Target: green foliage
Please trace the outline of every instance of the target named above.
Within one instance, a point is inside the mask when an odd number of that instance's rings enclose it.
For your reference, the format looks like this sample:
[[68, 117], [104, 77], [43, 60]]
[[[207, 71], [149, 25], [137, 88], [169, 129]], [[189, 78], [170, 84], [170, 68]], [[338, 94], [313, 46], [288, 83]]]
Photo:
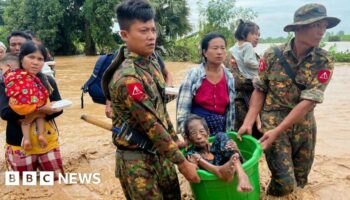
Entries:
[[5, 45], [7, 42], [7, 36], [8, 36], [10, 32], [6, 30], [7, 29], [3, 26], [0, 26], [0, 41], [4, 43]]
[[209, 0], [207, 6], [203, 6], [202, 4], [198, 3], [200, 7], [200, 15], [204, 17], [200, 20], [200, 35], [201, 37], [206, 34], [210, 32], [218, 32], [224, 35], [228, 42], [228, 46], [233, 45], [234, 41], [233, 33], [237, 24], [238, 19], [249, 20], [253, 20], [258, 14], [249, 8], [235, 7], [236, 0]]
[[63, 15], [64, 10], [57, 0], [48, 0], [44, 1], [38, 0], [9, 0], [8, 4], [5, 8], [3, 18], [4, 16], [5, 27], [8, 32], [16, 30], [29, 30], [36, 33], [44, 42], [50, 49], [54, 51], [60, 47], [59, 39], [57, 41], [57, 36], [59, 33], [58, 27], [61, 19]]
[[271, 37], [266, 37], [268, 38], [263, 39], [265, 38], [261, 38], [259, 41], [259, 43], [284, 43], [288, 41], [288, 38], [282, 37], [273, 38]]
[[0, 1], [0, 26], [3, 26], [4, 24], [3, 15], [5, 7], [9, 4], [8, 3], [6, 0], [4, 1]]
[[173, 61], [189, 61], [199, 63], [201, 58], [200, 53], [199, 47], [200, 39], [201, 39], [197, 33], [196, 33], [183, 38], [178, 40], [170, 45], [169, 44], [167, 49], [168, 53], [166, 56], [166, 59]]
[[[335, 44], [329, 48], [328, 51], [329, 54], [334, 57], [337, 52], [337, 45]], [[322, 45], [323, 46], [320, 45], [321, 48], [325, 47]]]
[[187, 34], [191, 30], [191, 26], [188, 20], [189, 10], [186, 0], [151, 0], [152, 6], [154, 7], [156, 14], [156, 23], [158, 36], [157, 37], [157, 46], [161, 48], [156, 50], [161, 54], [163, 58], [173, 61], [188, 61], [193, 59], [192, 48], [191, 48], [182, 42], [181, 43], [182, 39], [176, 40], [179, 38]]
[[[117, 45], [113, 38], [112, 31], [113, 22], [112, 18], [114, 17], [115, 13], [113, 7], [120, 1], [118, 0], [85, 0], [85, 1], [82, 7], [82, 14], [84, 17], [85, 25], [84, 29], [85, 33], [91, 33], [91, 39], [97, 46], [101, 53], [110, 52], [114, 49]], [[89, 41], [85, 41], [86, 43]]]
[[332, 35], [334, 36], [329, 36], [328, 39], [329, 42], [336, 41], [341, 41], [341, 39], [339, 35]]
[[[121, 0], [44, 0], [8, 0], [6, 1], [0, 1], [0, 15], [4, 9], [3, 19], [4, 17], [5, 30], [0, 30], [0, 37], [5, 34], [15, 30], [29, 30], [35, 33], [46, 45], [50, 50], [60, 55], [69, 55], [79, 53], [84, 49], [85, 54], [91, 55], [97, 52], [103, 53], [112, 51], [122, 43], [119, 36], [111, 31], [115, 18], [115, 13], [114, 8]], [[188, 20], [189, 11], [186, 0], [150, 0], [156, 11], [156, 18], [159, 35], [158, 45], [167, 46], [175, 45], [173, 40], [183, 36], [192, 30]]]
[[341, 41], [350, 41], [350, 35], [341, 35], [340, 37]]
[[[67, 46], [71, 46], [71, 49], [62, 49], [61, 52], [68, 52], [72, 51], [76, 52], [78, 46], [73, 44], [84, 44], [84, 51], [86, 55], [95, 55], [98, 51], [102, 53], [111, 51], [116, 45], [111, 28], [113, 25], [113, 19], [115, 15], [114, 10], [114, 6], [121, 0], [62, 0], [60, 1], [65, 9], [64, 17], [62, 21], [63, 26], [61, 28], [62, 39], [66, 39]], [[78, 49], [82, 49], [80, 45]]]
[[250, 9], [241, 8], [235, 6], [235, 0], [209, 0], [208, 4], [205, 6], [198, 1], [200, 8], [200, 14], [201, 18], [200, 22], [200, 28], [199, 32], [193, 34], [177, 40], [174, 42], [169, 42], [166, 47], [169, 53], [166, 56], [167, 59], [175, 61], [189, 61], [198, 63], [202, 61], [201, 60], [200, 47], [199, 49], [200, 42], [204, 35], [210, 32], [218, 32], [224, 35], [227, 41], [227, 45], [228, 47], [234, 44], [233, 33], [238, 19], [249, 20], [253, 19], [258, 15]]
[[157, 45], [162, 46], [166, 46], [167, 48], [169, 42], [187, 34], [191, 30], [191, 26], [187, 18], [189, 14], [189, 9], [187, 5], [187, 0], [152, 0], [151, 3], [155, 10], [156, 14], [156, 19], [157, 30], [158, 34]]
[[294, 37], [294, 33], [292, 32], [288, 32], [287, 37], [280, 37], [274, 38], [270, 37], [266, 38], [260, 38], [259, 43], [285, 43], [289, 41]]
[[[71, 54], [78, 53], [77, 49], [84, 45], [86, 54], [96, 54], [96, 46], [102, 51], [107, 51], [108, 49], [115, 48], [116, 44], [113, 39], [111, 28], [113, 24], [112, 18], [114, 17], [114, 7], [120, 0], [44, 0], [8, 0], [3, 14], [6, 29], [10, 32], [16, 30], [29, 30], [33, 32], [53, 51], [58, 54]], [[1, 12], [1, 3], [0, 10]]]
[[336, 63], [337, 62], [350, 62], [350, 52], [339, 52], [341, 53], [335, 53], [334, 55]]
[[350, 53], [349, 51], [345, 52], [337, 52], [337, 45], [335, 44], [328, 49], [328, 53], [334, 58], [336, 62], [350, 62]]
[[327, 31], [324, 38], [327, 41], [350, 41], [350, 35], [346, 34], [345, 33], [345, 32], [341, 30], [342, 31], [340, 31], [336, 34], [332, 33], [334, 32]]

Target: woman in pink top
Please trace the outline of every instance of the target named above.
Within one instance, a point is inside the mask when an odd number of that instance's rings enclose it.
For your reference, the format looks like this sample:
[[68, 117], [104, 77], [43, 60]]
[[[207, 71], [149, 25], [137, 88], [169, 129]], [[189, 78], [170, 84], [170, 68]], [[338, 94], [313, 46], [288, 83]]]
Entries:
[[213, 135], [219, 132], [224, 132], [233, 130], [235, 117], [234, 104], [235, 93], [233, 76], [223, 64], [223, 63], [226, 58], [226, 41], [223, 35], [216, 33], [209, 33], [202, 39], [201, 46], [203, 61], [199, 66], [191, 69], [181, 87], [177, 101], [177, 124], [178, 132], [184, 133], [184, 122], [191, 113], [196, 114], [204, 118], [209, 126], [210, 132]]

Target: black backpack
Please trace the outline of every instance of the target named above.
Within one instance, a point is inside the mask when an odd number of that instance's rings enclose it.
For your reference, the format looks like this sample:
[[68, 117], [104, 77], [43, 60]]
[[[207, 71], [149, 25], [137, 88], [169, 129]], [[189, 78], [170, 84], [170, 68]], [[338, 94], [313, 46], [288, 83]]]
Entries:
[[100, 56], [97, 61], [94, 67], [92, 75], [90, 77], [86, 83], [82, 86], [81, 91], [82, 89], [81, 102], [81, 109], [82, 107], [83, 109], [84, 105], [83, 95], [88, 92], [94, 103], [102, 104], [106, 104], [106, 99], [103, 93], [102, 87], [101, 86], [101, 82], [103, 74], [117, 54], [117, 52], [114, 54], [109, 54]]

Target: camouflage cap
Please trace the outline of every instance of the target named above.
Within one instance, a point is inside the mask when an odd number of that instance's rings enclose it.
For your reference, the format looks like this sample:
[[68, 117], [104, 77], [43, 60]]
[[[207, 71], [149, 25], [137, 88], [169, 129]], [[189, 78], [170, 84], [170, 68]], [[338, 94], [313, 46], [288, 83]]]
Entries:
[[326, 20], [328, 23], [327, 29], [334, 27], [340, 22], [340, 19], [339, 19], [335, 17], [329, 17], [327, 16], [327, 12], [325, 6], [318, 4], [313, 3], [311, 4], [307, 4], [301, 7], [295, 12], [294, 17], [294, 23], [288, 25], [284, 27], [284, 31], [288, 32], [293, 31], [299, 26], [306, 25], [322, 20]]

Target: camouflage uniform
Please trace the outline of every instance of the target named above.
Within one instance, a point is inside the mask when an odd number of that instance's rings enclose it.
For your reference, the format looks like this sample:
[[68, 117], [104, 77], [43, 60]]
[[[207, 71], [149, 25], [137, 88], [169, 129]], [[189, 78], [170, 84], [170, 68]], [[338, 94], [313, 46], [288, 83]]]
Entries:
[[127, 199], [181, 199], [180, 190], [176, 172], [173, 163], [178, 164], [183, 162], [185, 158], [179, 150], [175, 142], [178, 139], [166, 109], [164, 92], [165, 82], [160, 70], [159, 65], [155, 57], [151, 57], [147, 59], [130, 52], [125, 49], [121, 49], [119, 54], [109, 67], [104, 75], [102, 84], [107, 98], [111, 98], [113, 113], [114, 111], [113, 126], [120, 127], [125, 122], [141, 133], [146, 135], [153, 143], [156, 148], [156, 154], [148, 153], [139, 149], [133, 144], [129, 143], [123, 134], [114, 141], [118, 147], [116, 159], [116, 176], [119, 177], [125, 195]]
[[[235, 108], [236, 118], [234, 127], [237, 132], [242, 125], [249, 108], [249, 101], [252, 93], [254, 89], [252, 82], [252, 80], [250, 79], [245, 78], [239, 71], [238, 67], [234, 67], [236, 68], [229, 69], [231, 70], [235, 80], [235, 87], [237, 94], [235, 100]], [[257, 128], [256, 123], [254, 123], [252, 136], [253, 135], [257, 140], [261, 137], [261, 133], [259, 132]], [[257, 54], [257, 59], [259, 59], [259, 57]]]
[[[302, 91], [293, 83], [291, 78], [286, 74], [284, 69], [279, 63], [272, 49], [267, 50], [264, 56], [265, 65], [260, 65], [258, 78], [254, 80], [254, 86], [264, 92], [266, 96], [261, 116], [263, 132], [270, 130], [278, 126], [294, 107], [302, 100], [310, 100], [320, 104], [323, 100], [324, 92], [327, 86], [333, 70], [333, 62], [325, 51], [319, 48], [313, 48], [303, 60], [299, 64], [292, 50], [292, 46], [294, 38], [289, 43], [278, 47], [296, 75], [296, 82], [307, 87]], [[304, 187], [314, 159], [314, 151], [316, 139], [316, 125], [313, 110], [304, 116], [302, 120], [280, 134], [269, 149], [265, 152], [268, 165], [272, 174], [272, 178], [266, 193], [276, 196], [281, 196], [289, 193], [293, 191], [295, 184], [300, 187]]]
[[237, 92], [237, 94], [235, 100], [235, 107], [236, 117], [235, 126], [235, 130], [240, 130], [238, 129], [242, 126], [246, 113], [247, 115], [248, 107], [248, 106], [245, 101], [244, 97], [244, 93], [243, 91], [247, 89], [248, 86], [251, 91], [253, 90], [253, 88], [250, 81], [250, 85], [249, 82], [249, 80], [239, 73], [239, 69], [237, 68], [233, 68], [232, 71], [235, 81], [235, 88]]

